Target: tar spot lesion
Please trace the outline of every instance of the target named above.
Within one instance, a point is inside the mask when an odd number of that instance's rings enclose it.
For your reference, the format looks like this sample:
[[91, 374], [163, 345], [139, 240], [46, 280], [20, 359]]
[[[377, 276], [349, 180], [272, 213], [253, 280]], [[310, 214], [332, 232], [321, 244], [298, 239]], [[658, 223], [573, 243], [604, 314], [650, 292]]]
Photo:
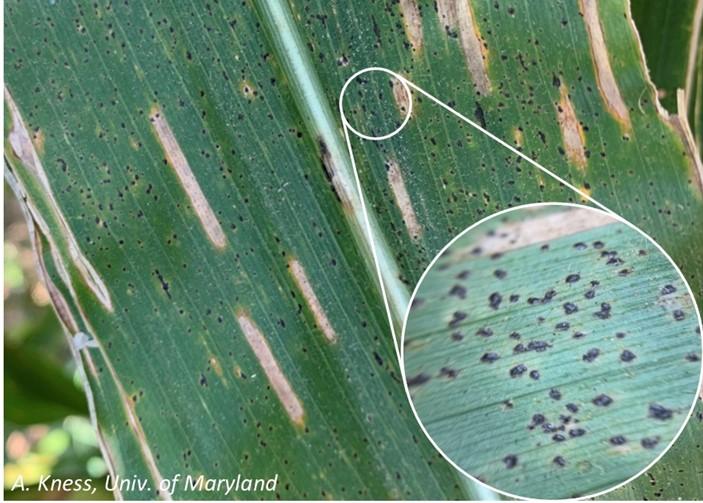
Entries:
[[510, 369], [509, 374], [511, 378], [514, 378], [522, 376], [528, 369], [527, 368], [524, 364], [518, 364]]
[[581, 279], [579, 274], [568, 274], [565, 279], [565, 283], [570, 284], [576, 283], [577, 282]]
[[467, 290], [466, 288], [458, 284], [453, 286], [452, 287], [449, 291], [449, 296], [455, 296], [460, 299], [465, 299], [467, 294]]
[[624, 362], [628, 363], [636, 359], [636, 355], [631, 351], [626, 349], [627, 350], [623, 350], [620, 356], [620, 360]]
[[445, 377], [451, 379], [455, 379], [458, 375], [460, 371], [449, 367], [442, 367], [439, 373], [439, 377]]
[[487, 327], [481, 327], [476, 331], [476, 335], [478, 336], [485, 337], [489, 337], [493, 335], [493, 330]]
[[605, 394], [600, 394], [593, 399], [592, 402], [594, 405], [602, 407], [606, 407], [612, 404], [613, 403], [613, 399], [607, 395]]
[[488, 352], [483, 354], [480, 360], [481, 362], [486, 363], [492, 363], [496, 361], [500, 358], [499, 354], [495, 352]]
[[503, 464], [504, 462], [506, 468], [509, 469], [513, 469], [518, 463], [518, 457], [515, 455], [511, 454], [503, 458]]
[[421, 373], [407, 379], [407, 383], [408, 387], [416, 387], [426, 383], [430, 381], [431, 377], [425, 373]]
[[609, 443], [615, 446], [621, 446], [628, 442], [627, 441], [626, 437], [622, 435], [617, 435], [610, 437], [609, 442]]
[[593, 362], [600, 354], [600, 350], [597, 348], [591, 348], [582, 356], [582, 360], [589, 363]]
[[673, 418], [673, 411], [657, 403], [649, 404], [648, 413], [648, 417], [658, 420], [665, 421]]
[[562, 398], [562, 394], [558, 389], [552, 388], [549, 392], [549, 397], [554, 400], [559, 400]]
[[648, 449], [653, 449], [656, 447], [660, 440], [660, 436], [657, 436], [653, 437], [646, 437], [641, 439], [640, 443], [643, 448]]
[[449, 327], [453, 327], [457, 325], [467, 318], [468, 316], [465, 312], [461, 311], [456, 311], [452, 314], [452, 318], [449, 323]]
[[500, 305], [502, 301], [502, 297], [499, 293], [495, 292], [489, 296], [489, 304], [492, 309], [497, 310]]

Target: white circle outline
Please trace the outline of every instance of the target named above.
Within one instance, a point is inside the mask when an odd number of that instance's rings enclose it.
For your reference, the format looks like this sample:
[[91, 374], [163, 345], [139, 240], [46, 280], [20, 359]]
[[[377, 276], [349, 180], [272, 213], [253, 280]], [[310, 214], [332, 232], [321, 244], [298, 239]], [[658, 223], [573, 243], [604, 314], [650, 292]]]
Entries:
[[665, 449], [639, 472], [624, 481], [619, 483], [608, 489], [595, 493], [574, 498], [548, 499], [516, 495], [492, 486], [478, 479], [459, 466], [443, 452], [428, 433], [418, 415], [412, 400], [407, 383], [404, 361], [404, 341], [410, 309], [413, 301], [423, 280], [440, 256], [457, 240], [472, 229], [493, 218], [509, 212], [532, 207], [547, 206], [565, 206], [589, 209], [607, 215], [637, 231], [653, 244], [669, 261], [681, 278], [692, 300], [701, 333], [701, 349], [703, 353], [703, 323], [696, 299], [687, 280], [677, 265], [669, 255], [653, 238], [618, 214], [589, 206], [573, 203], [549, 202], [541, 202], [520, 205], [502, 210], [487, 216], [472, 224], [454, 237], [438, 252], [420, 277], [410, 297], [403, 321], [400, 342], [400, 371], [405, 392], [413, 414], [421, 429], [431, 444], [446, 461], [463, 475], [480, 485], [505, 496], [518, 500], [543, 501], [585, 500], [595, 498], [615, 490], [631, 482], [647, 472], [673, 447], [692, 417], [703, 382], [703, 363], [699, 363], [700, 370], [698, 384], [686, 419]]
[[[380, 141], [391, 138], [400, 132], [407, 124], [412, 114], [413, 100], [412, 93], [405, 78], [394, 72], [386, 68], [380, 67], [367, 67], [355, 73], [346, 80], [340, 92], [339, 105], [341, 118], [344, 126], [354, 133], [357, 136], [363, 139], [371, 141]], [[363, 134], [354, 128], [349, 122], [346, 117], [344, 109], [344, 96], [348, 87], [357, 77], [366, 73], [370, 73], [375, 71], [388, 74], [400, 81], [408, 98], [408, 108], [406, 112], [405, 117], [401, 124], [394, 130], [382, 136], [372, 136]]]

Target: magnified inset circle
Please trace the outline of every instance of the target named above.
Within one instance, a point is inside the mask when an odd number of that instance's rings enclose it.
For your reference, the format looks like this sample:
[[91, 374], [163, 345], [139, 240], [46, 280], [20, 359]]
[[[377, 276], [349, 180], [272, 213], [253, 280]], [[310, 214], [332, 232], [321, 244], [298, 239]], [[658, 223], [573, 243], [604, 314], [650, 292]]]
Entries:
[[701, 352], [700, 317], [688, 285], [669, 257], [645, 234], [612, 214], [579, 205], [547, 204], [513, 208], [470, 228], [449, 244], [427, 269], [416, 288], [403, 328], [403, 364], [407, 390], [417, 417], [431, 441], [446, 458], [465, 473], [510, 496], [555, 499], [595, 495], [618, 486], [635, 477], [661, 457], [683, 429], [697, 397], [701, 378]]
[[400, 132], [408, 122], [412, 114], [412, 95], [409, 85], [401, 76], [385, 68], [373, 67], [359, 71], [347, 80], [342, 89], [340, 97], [340, 113], [345, 126], [356, 135], [363, 139], [373, 141], [379, 141], [391, 138]]

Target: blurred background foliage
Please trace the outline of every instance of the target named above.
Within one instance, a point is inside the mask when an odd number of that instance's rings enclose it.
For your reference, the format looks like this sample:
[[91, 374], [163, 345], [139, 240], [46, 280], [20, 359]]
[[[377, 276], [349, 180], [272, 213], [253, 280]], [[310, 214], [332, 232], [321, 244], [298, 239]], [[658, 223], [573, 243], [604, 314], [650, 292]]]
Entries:
[[[20, 208], [9, 188], [5, 185], [4, 194], [4, 395], [4, 480], [5, 498], [42, 499], [111, 498], [111, 494], [101, 490], [106, 471], [91, 424], [87, 416], [87, 407], [81, 384], [61, 327], [51, 307], [47, 291], [39, 280], [26, 225]], [[62, 493], [36, 491], [36, 485], [40, 476], [49, 475], [64, 478], [93, 478], [98, 491], [91, 495], [80, 492]], [[20, 475], [30, 490], [9, 492], [9, 488]]]
[[[4, 434], [4, 499], [111, 499], [113, 495], [102, 489], [107, 472], [89, 418], [81, 383], [62, 329], [50, 305], [48, 293], [38, 278], [35, 261], [21, 209], [6, 183], [4, 189]], [[670, 113], [677, 113], [676, 88], [688, 88], [687, 113], [699, 150], [701, 146], [703, 118], [703, 46], [697, 41], [691, 42], [700, 21], [700, 0], [632, 0], [632, 13], [641, 37], [651, 76], [657, 86], [662, 104]], [[91, 478], [98, 489], [94, 495], [81, 492], [38, 492], [35, 487], [41, 475], [50, 475], [61, 478]], [[27, 491], [8, 491], [19, 475], [23, 476]], [[695, 58], [689, 59], [692, 42]]]

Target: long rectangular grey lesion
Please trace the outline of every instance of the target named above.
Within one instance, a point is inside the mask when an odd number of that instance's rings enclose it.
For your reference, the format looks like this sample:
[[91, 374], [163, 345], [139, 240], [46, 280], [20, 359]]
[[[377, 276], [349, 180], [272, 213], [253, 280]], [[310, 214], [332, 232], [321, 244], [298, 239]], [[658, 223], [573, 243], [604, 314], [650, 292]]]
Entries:
[[157, 107], [152, 107], [149, 116], [151, 123], [169, 164], [173, 169], [191, 202], [192, 206], [206, 233], [211, 242], [218, 248], [224, 248], [226, 244], [226, 238], [222, 228], [199, 184], [172, 130], [161, 109]]
[[318, 326], [323, 333], [327, 341], [334, 344], [337, 340], [337, 335], [331, 323], [314, 290], [306, 272], [301, 263], [296, 258], [289, 261], [289, 266], [294, 280], [313, 315]]
[[249, 315], [240, 310], [236, 315], [239, 326], [245, 337], [247, 342], [254, 353], [268, 380], [287, 414], [292, 422], [300, 427], [304, 424], [304, 410], [301, 402], [280, 367], [270, 348], [266, 339], [256, 324]]

